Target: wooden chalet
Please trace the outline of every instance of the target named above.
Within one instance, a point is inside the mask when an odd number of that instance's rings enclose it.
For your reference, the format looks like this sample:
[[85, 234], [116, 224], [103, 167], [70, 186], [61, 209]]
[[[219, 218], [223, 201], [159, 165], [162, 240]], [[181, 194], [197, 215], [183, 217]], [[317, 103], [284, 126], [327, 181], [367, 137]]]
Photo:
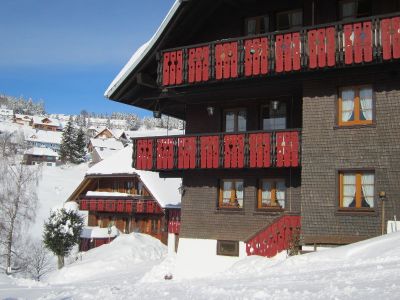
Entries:
[[60, 123], [58, 120], [46, 117], [33, 116], [30, 122], [30, 124], [33, 129], [49, 131], [56, 131], [60, 129]]
[[[100, 232], [107, 233], [107, 227], [115, 226], [122, 233], [139, 232], [149, 234], [165, 243], [169, 241], [175, 244], [175, 235], [179, 235], [180, 219], [180, 196], [178, 188], [181, 184], [181, 179], [160, 179], [157, 173], [132, 169], [130, 165], [132, 154], [132, 147], [127, 147], [89, 169], [84, 179], [72, 194], [67, 201], [76, 201], [79, 205], [79, 210], [88, 211], [88, 226], [81, 242], [81, 250], [87, 250], [93, 247], [98, 246], [109, 241], [109, 235], [101, 236]], [[98, 232], [94, 237], [88, 238], [87, 232]]]
[[30, 165], [35, 165], [42, 164], [48, 166], [56, 166], [58, 157], [59, 156], [57, 152], [56, 152], [51, 149], [43, 147], [32, 147], [24, 152], [23, 161], [25, 164]]
[[400, 112], [400, 0], [355, 0], [333, 1], [312, 0], [280, 1], [240, 0], [177, 0], [152, 39], [139, 49], [104, 94], [110, 99], [186, 120], [186, 134], [179, 136], [133, 138], [133, 166], [137, 169], [159, 172], [162, 177], [183, 179], [182, 216], [179, 252], [189, 250], [191, 242], [204, 247], [203, 256], [242, 256], [256, 254], [270, 257], [287, 248], [301, 228], [301, 245], [336, 245], [349, 243], [380, 235], [388, 220], [400, 215], [400, 172], [400, 128], [397, 119]]

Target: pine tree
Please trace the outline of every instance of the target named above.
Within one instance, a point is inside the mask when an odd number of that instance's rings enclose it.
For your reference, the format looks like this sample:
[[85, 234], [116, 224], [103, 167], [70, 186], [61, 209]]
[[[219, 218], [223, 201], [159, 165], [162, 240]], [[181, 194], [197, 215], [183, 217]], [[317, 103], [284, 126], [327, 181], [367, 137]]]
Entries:
[[85, 134], [82, 128], [82, 126], [78, 131], [77, 135], [76, 136], [74, 154], [73, 161], [71, 162], [77, 163], [81, 163], [85, 161], [86, 151], [85, 149], [86, 145], [86, 141]]
[[80, 235], [83, 228], [83, 219], [76, 211], [63, 209], [61, 209], [52, 211], [48, 221], [44, 223], [43, 244], [58, 257], [58, 268], [61, 269], [64, 265], [64, 257], [69, 255], [74, 246], [79, 243]]
[[66, 127], [63, 132], [62, 139], [59, 152], [60, 160], [65, 163], [66, 162], [74, 162], [75, 152], [75, 145], [76, 135], [75, 130], [72, 124], [72, 117], [70, 117]]

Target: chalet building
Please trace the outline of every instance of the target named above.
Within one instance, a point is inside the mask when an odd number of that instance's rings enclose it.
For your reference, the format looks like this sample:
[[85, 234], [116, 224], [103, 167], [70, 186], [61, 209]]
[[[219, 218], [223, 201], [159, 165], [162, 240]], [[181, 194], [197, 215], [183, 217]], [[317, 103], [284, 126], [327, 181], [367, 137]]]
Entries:
[[[85, 177], [81, 183], [67, 200], [79, 203], [80, 210], [88, 211], [88, 225], [82, 237], [81, 249], [86, 250], [109, 241], [106, 228], [115, 226], [117, 230], [123, 233], [139, 232], [149, 234], [165, 243], [169, 240], [173, 245], [178, 239], [174, 237], [179, 234], [180, 220], [180, 199], [179, 188], [181, 184], [181, 179], [168, 178], [170, 179], [159, 178], [157, 173], [147, 171], [137, 170], [131, 168], [132, 146], [123, 149], [88, 170]], [[117, 236], [113, 230], [113, 237]]]
[[57, 153], [51, 149], [42, 147], [34, 147], [25, 151], [23, 158], [24, 163], [28, 165], [32, 165], [43, 164], [47, 166], [56, 166], [58, 155], [58, 153]]
[[49, 131], [56, 131], [60, 129], [60, 122], [56, 119], [49, 118], [47, 117], [33, 116], [31, 120], [30, 124], [33, 129]]
[[122, 142], [117, 140], [114, 138], [109, 138], [105, 139], [101, 138], [91, 138], [88, 144], [88, 152], [91, 156], [92, 158], [92, 163], [95, 164], [101, 161], [115, 153], [120, 150], [124, 148], [124, 146]]
[[36, 132], [28, 134], [25, 138], [26, 141], [29, 146], [34, 147], [38, 147], [43, 148], [43, 147], [51, 149], [54, 151], [58, 152], [60, 149], [62, 138], [62, 132], [57, 131], [53, 131], [37, 130]]
[[15, 114], [14, 117], [14, 122], [21, 125], [30, 126], [32, 120], [32, 116], [20, 114]]
[[258, 255], [272, 256], [289, 246], [301, 227], [301, 245], [341, 245], [380, 235], [387, 222], [400, 214], [400, 145], [400, 126], [397, 120], [400, 113], [400, 0], [371, 1], [367, 0], [324, 1], [320, 0], [270, 1], [248, 0], [191, 0], [176, 1], [152, 39], [138, 50], [104, 93], [110, 99], [186, 120], [186, 135], [135, 138], [133, 145], [133, 165], [136, 169], [160, 172], [161, 178], [183, 178], [182, 221], [178, 254], [197, 248], [196, 255], [208, 257]]

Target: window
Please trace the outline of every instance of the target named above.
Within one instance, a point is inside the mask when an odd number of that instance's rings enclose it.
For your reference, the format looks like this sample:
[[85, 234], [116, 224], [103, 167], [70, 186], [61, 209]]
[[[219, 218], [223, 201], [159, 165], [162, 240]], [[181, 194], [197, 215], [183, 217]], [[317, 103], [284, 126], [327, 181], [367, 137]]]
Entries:
[[233, 109], [231, 110], [226, 110], [224, 113], [225, 128], [225, 132], [241, 132], [246, 131], [246, 110], [244, 109]]
[[374, 208], [374, 172], [339, 172], [340, 180], [340, 187], [339, 208]]
[[226, 241], [218, 240], [217, 243], [217, 255], [232, 256], [239, 256], [239, 242], [237, 241]]
[[137, 194], [140, 195], [142, 195], [143, 197], [144, 193], [144, 187], [142, 182], [138, 182]]
[[267, 15], [263, 15], [265, 16], [260, 16], [249, 18], [245, 20], [245, 35], [251, 35], [262, 34], [270, 31], [269, 28], [269, 16]]
[[126, 181], [125, 184], [125, 189], [126, 193], [131, 194], [132, 192], [133, 185], [133, 181]]
[[219, 202], [219, 208], [243, 208], [243, 190], [244, 192], [243, 180], [234, 180], [231, 179], [227, 180], [222, 180], [221, 182]]
[[275, 101], [271, 101], [269, 105], [266, 105], [262, 106], [261, 111], [261, 116], [262, 126], [261, 126], [263, 130], [267, 130], [286, 129], [286, 103], [282, 102]]
[[343, 20], [349, 20], [357, 18], [364, 17], [371, 15], [371, 5], [372, 5], [370, 0], [345, 0], [339, 2], [339, 9], [340, 19]]
[[285, 205], [286, 185], [284, 179], [271, 180], [273, 179], [264, 179], [260, 181], [258, 193], [258, 209], [269, 208], [277, 208], [284, 209]]
[[339, 125], [348, 125], [367, 124], [371, 124], [373, 119], [373, 89], [369, 86], [364, 86], [360, 87], [354, 87], [344, 88], [340, 90], [339, 95], [339, 104], [338, 115]]
[[277, 24], [276, 29], [279, 30], [285, 30], [290, 29], [297, 28], [301, 27], [303, 22], [302, 18], [303, 16], [301, 8], [300, 10], [296, 10], [281, 12], [277, 14]]
[[112, 184], [112, 191], [114, 192], [118, 192], [118, 181], [114, 180]]

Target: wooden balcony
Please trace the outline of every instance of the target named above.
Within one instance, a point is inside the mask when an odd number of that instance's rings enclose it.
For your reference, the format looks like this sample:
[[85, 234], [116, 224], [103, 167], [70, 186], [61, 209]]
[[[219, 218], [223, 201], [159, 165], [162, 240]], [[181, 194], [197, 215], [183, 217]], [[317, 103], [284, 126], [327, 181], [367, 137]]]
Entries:
[[86, 210], [94, 212], [119, 213], [125, 213], [130, 214], [134, 213], [139, 214], [163, 214], [163, 210], [156, 201], [152, 200], [148, 200], [128, 199], [121, 199], [117, 200], [107, 199], [100, 197], [80, 197], [79, 202], [80, 210]]
[[237, 133], [226, 133], [194, 135], [137, 138], [133, 139], [133, 167], [139, 170], [163, 171], [172, 170], [203, 169], [228, 169], [286, 167], [300, 167], [300, 144], [301, 134], [299, 129], [288, 129], [283, 131], [261, 131]]
[[386, 62], [400, 59], [400, 13], [396, 14], [359, 19], [355, 22], [340, 22], [304, 28], [297, 31], [288, 31], [249, 37], [216, 41], [210, 43], [166, 50], [159, 55], [158, 74], [158, 84], [163, 87], [191, 85], [201, 83], [269, 76], [324, 69], [329, 69]]

